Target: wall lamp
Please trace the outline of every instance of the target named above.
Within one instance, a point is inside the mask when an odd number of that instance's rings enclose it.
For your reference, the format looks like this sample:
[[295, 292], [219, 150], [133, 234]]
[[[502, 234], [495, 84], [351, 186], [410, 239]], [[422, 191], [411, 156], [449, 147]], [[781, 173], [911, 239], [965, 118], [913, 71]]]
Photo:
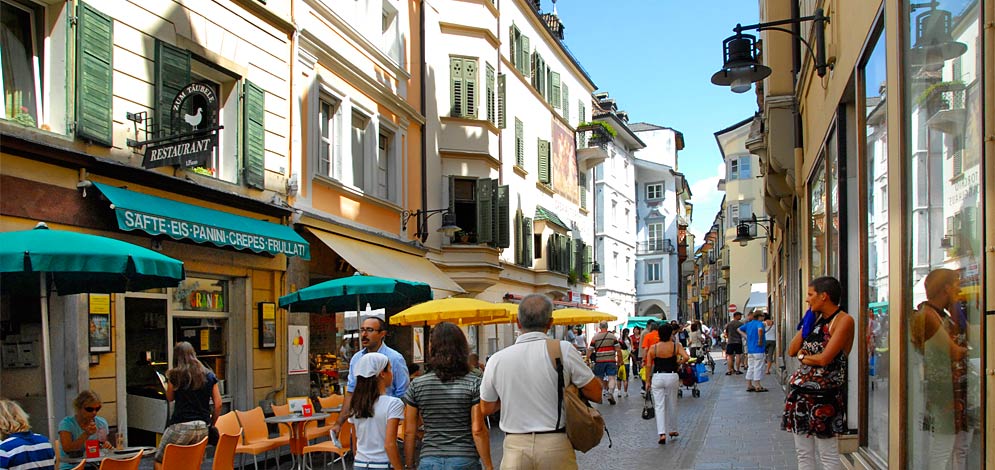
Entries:
[[948, 11], [936, 8], [940, 2], [932, 1], [927, 3], [911, 4], [912, 11], [921, 8], [930, 7], [928, 10], [916, 16], [915, 23], [915, 42], [909, 53], [910, 62], [914, 65], [922, 66], [928, 70], [939, 70], [943, 63], [947, 61], [963, 55], [968, 49], [967, 45], [953, 39], [952, 14]]
[[428, 218], [432, 215], [438, 213], [442, 213], [442, 225], [437, 231], [447, 237], [452, 237], [456, 232], [462, 229], [456, 225], [454, 215], [449, 211], [449, 207], [444, 209], [424, 210], [419, 209], [415, 211], [406, 210], [402, 211], [401, 216], [402, 223], [400, 231], [405, 232], [407, 229], [407, 225], [410, 218], [415, 217], [417, 221], [417, 229], [415, 235], [423, 244], [426, 241], [429, 234], [426, 226]]
[[593, 275], [597, 275], [602, 273], [599, 263], [595, 260], [594, 260], [590, 262], [582, 262], [583, 267], [584, 266], [591, 265], [590, 274]]
[[751, 220], [740, 220], [736, 229], [736, 236], [733, 240], [734, 242], [738, 242], [740, 246], [747, 246], [749, 241], [759, 238], [752, 234], [751, 225], [763, 228], [767, 234], [767, 238], [773, 243], [774, 239], [773, 234], [769, 226], [761, 223], [773, 224], [773, 218], [766, 217], [758, 218], [755, 214], [751, 214]]
[[[757, 58], [758, 46], [756, 36], [741, 33], [747, 30], [765, 31], [769, 30], [785, 32], [793, 35], [805, 44], [814, 60], [817, 73], [820, 77], [825, 76], [828, 66], [826, 62], [825, 25], [829, 20], [822, 9], [815, 9], [815, 15], [744, 26], [738, 23], [734, 30], [736, 34], [723, 41], [724, 66], [710, 78], [714, 85], [729, 86], [734, 93], [744, 93], [749, 91], [753, 83], [767, 78], [772, 72], [770, 68], [760, 63]], [[815, 25], [815, 49], [802, 37], [787, 29], [778, 26], [790, 24], [799, 24], [806, 21], [813, 21]]]

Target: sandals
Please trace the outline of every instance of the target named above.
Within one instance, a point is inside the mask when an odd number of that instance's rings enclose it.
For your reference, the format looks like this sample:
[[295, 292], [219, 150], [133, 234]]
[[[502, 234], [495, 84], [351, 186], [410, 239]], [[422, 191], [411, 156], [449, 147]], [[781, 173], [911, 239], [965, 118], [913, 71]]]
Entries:
[[757, 392], [768, 392], [769, 390], [763, 387], [760, 387], [762, 388], [752, 390], [752, 391]]
[[746, 391], [749, 392], [756, 392], [760, 390], [752, 388], [751, 388], [747, 388]]
[[658, 444], [662, 445], [666, 445], [666, 436], [661, 436], [658, 441]]
[[679, 432], [672, 432], [668, 434], [672, 437], [677, 437], [679, 436]]

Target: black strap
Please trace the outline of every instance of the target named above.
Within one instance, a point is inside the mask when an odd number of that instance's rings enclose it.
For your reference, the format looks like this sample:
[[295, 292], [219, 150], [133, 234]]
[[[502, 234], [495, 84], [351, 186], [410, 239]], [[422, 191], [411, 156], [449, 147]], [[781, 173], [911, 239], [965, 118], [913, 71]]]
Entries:
[[559, 427], [563, 406], [564, 382], [563, 371], [562, 358], [556, 358], [556, 367], [558, 378], [558, 395], [557, 418], [555, 428], [559, 430]]

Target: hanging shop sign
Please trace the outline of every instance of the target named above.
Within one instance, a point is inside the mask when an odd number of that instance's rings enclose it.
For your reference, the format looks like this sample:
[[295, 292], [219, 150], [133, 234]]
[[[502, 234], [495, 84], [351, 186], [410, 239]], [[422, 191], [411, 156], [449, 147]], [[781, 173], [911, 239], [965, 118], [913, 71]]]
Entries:
[[172, 102], [170, 110], [170, 125], [173, 135], [151, 141], [146, 146], [143, 167], [147, 169], [172, 165], [187, 167], [209, 166], [218, 144], [219, 105], [216, 91], [212, 85], [203, 83], [192, 83], [181, 89]]

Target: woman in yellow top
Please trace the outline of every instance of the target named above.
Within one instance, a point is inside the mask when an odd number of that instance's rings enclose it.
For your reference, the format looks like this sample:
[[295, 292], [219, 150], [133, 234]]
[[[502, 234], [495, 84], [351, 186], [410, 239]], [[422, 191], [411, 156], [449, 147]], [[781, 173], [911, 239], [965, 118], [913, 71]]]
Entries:
[[[623, 365], [618, 368], [617, 378], [624, 391], [624, 396], [629, 397], [628, 388], [628, 383], [630, 363], [630, 354], [631, 352], [628, 346], [627, 342], [620, 342], [620, 346]], [[620, 391], [620, 397], [623, 392]]]

